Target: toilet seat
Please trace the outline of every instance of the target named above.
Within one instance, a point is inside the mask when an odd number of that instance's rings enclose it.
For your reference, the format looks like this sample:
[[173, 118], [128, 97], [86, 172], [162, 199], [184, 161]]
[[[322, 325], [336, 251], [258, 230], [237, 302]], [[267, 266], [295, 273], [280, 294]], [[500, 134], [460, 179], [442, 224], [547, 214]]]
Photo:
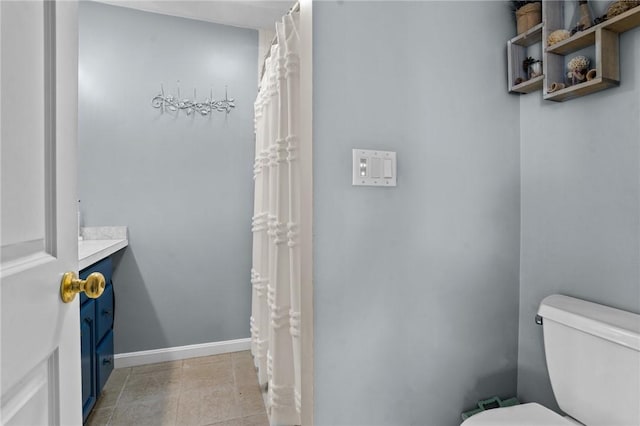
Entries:
[[461, 426], [562, 426], [575, 426], [575, 423], [546, 408], [539, 404], [535, 403], [524, 404], [508, 407], [487, 410], [472, 416], [463, 422]]

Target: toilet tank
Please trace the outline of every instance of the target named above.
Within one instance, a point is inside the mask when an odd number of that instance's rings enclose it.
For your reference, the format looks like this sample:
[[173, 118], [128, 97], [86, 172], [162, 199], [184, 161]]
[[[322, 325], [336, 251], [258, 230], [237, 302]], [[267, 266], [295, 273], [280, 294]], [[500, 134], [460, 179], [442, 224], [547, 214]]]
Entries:
[[538, 313], [543, 319], [544, 342], [547, 365], [552, 386], [558, 405], [564, 412], [587, 426], [623, 426], [640, 425], [640, 315], [562, 295], [551, 295], [542, 300]]

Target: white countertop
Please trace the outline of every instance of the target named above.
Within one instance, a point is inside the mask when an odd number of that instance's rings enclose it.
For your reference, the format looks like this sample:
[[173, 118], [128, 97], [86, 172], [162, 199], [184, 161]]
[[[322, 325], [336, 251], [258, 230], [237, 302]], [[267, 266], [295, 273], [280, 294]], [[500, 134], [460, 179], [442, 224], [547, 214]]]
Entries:
[[[125, 227], [123, 232], [90, 232], [98, 230], [103, 231], [108, 228], [83, 228], [84, 239], [78, 241], [79, 271], [95, 263], [128, 246], [128, 241]], [[96, 238], [87, 238], [87, 236], [98, 237]]]
[[128, 244], [128, 239], [117, 239], [115, 240], [82, 240], [78, 241], [78, 246], [79, 268], [81, 270], [109, 256], [119, 250], [126, 247]]

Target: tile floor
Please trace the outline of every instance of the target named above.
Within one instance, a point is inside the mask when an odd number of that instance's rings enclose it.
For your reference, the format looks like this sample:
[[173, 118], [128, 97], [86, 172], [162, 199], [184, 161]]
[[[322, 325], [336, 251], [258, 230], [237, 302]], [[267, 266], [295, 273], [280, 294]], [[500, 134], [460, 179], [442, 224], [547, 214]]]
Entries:
[[86, 424], [90, 426], [109, 425], [165, 425], [188, 426], [208, 425], [225, 426], [268, 426], [268, 421], [252, 358], [249, 351], [233, 353], [119, 369], [113, 371]]

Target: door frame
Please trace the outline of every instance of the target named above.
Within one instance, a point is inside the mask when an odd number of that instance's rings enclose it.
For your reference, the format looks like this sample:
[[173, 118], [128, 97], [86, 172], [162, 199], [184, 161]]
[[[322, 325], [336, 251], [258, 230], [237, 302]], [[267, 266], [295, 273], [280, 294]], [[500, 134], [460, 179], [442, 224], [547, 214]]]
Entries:
[[300, 117], [300, 144], [299, 157], [301, 174], [300, 209], [301, 286], [301, 421], [302, 425], [314, 425], [314, 301], [313, 270], [313, 116], [313, 0], [300, 0], [300, 100], [301, 104]]

